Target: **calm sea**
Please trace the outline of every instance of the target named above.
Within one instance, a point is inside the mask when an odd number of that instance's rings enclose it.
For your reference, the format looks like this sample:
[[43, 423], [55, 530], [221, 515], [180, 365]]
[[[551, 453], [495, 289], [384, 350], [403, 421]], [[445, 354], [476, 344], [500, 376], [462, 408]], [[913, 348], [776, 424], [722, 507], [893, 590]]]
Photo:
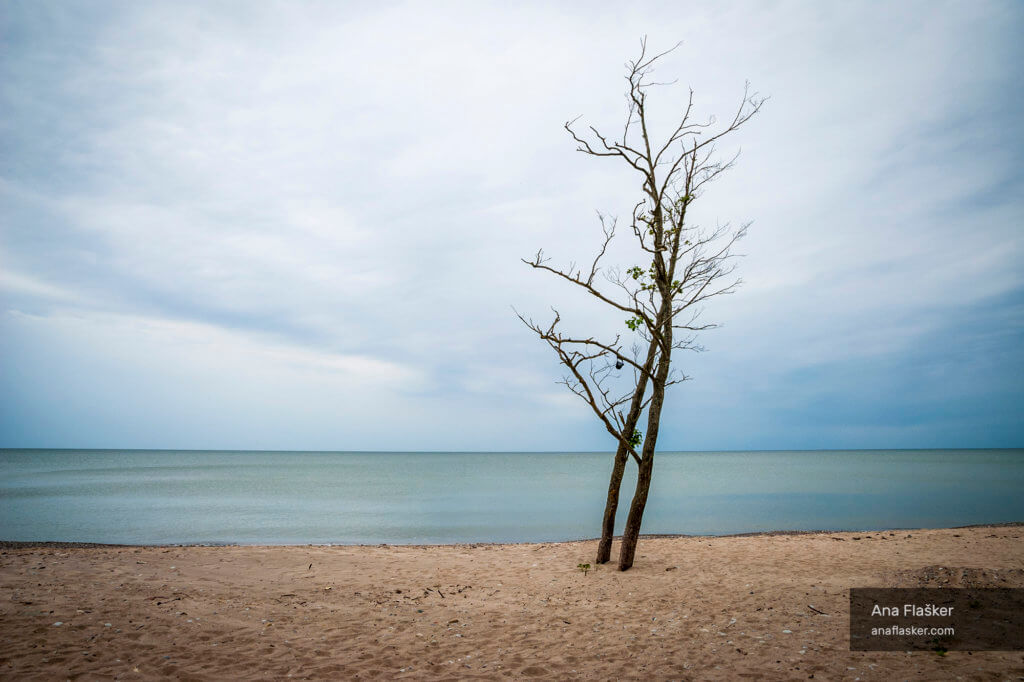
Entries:
[[[430, 543], [543, 541], [589, 538], [597, 536], [613, 457], [607, 453], [369, 453], [75, 450], [0, 450], [0, 540], [130, 543]], [[952, 526], [1024, 520], [1024, 450], [914, 450], [908, 451], [693, 452], [659, 454], [643, 529], [645, 533], [724, 534], [771, 530], [916, 528]], [[627, 476], [622, 495], [629, 500], [636, 478]]]

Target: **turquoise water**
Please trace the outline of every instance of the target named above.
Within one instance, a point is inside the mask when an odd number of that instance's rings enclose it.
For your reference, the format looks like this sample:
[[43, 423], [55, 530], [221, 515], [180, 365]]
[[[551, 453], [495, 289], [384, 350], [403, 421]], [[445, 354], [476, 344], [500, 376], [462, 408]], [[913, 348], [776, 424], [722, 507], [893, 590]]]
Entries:
[[[609, 453], [321, 453], [299, 452], [0, 450], [0, 540], [130, 543], [426, 543], [552, 541], [597, 537], [612, 461]], [[647, 533], [725, 534], [771, 530], [864, 529], [939, 527], [1024, 520], [1024, 450], [920, 450], [916, 451], [847, 451], [659, 453], [643, 530]], [[636, 478], [627, 476], [622, 497], [630, 499]]]

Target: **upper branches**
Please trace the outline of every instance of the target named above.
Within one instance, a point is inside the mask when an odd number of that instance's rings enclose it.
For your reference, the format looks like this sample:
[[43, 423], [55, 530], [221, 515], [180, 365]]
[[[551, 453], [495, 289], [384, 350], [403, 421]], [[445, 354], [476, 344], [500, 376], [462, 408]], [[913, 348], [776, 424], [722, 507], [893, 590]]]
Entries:
[[[720, 124], [713, 116], [699, 120], [694, 118], [694, 93], [691, 88], [675, 125], [658, 137], [649, 125], [648, 93], [652, 87], [668, 84], [652, 80], [655, 62], [678, 47], [649, 56], [645, 39], [638, 58], [626, 64], [627, 116], [620, 137], [607, 136], [592, 125], [580, 130], [577, 117], [564, 125], [580, 152], [593, 156], [621, 159], [641, 176], [641, 197], [632, 210], [631, 227], [638, 249], [648, 262], [627, 267], [601, 267], [616, 230], [616, 221], [599, 214], [604, 237], [596, 256], [586, 269], [572, 263], [564, 270], [550, 265], [542, 250], [524, 263], [571, 283], [620, 313], [627, 313], [626, 325], [648, 343], [647, 358], [642, 364], [636, 351], [631, 359], [622, 352], [619, 335], [610, 341], [563, 334], [557, 328], [561, 318], [557, 312], [551, 325], [545, 328], [521, 316], [523, 322], [553, 348], [568, 372], [562, 382], [589, 404], [608, 430], [638, 458], [619, 408], [628, 402], [645, 407], [644, 391], [649, 379], [657, 390], [687, 378], [667, 371], [673, 349], [702, 350], [695, 340], [698, 333], [716, 326], [698, 321], [705, 302], [714, 297], [731, 293], [741, 282], [733, 276], [737, 256], [732, 249], [746, 232], [747, 224], [733, 231], [727, 223], [707, 231], [692, 223], [688, 212], [709, 184], [734, 165], [738, 154], [726, 159], [717, 158], [716, 143], [745, 125], [761, 108], [767, 99], [751, 91], [748, 83], [732, 116]], [[629, 365], [636, 379], [633, 392], [617, 393], [608, 388], [614, 369]], [[611, 291], [604, 289], [596, 275], [602, 271]]]
[[[620, 139], [609, 138], [593, 126], [587, 126], [587, 132], [580, 132], [575, 127], [580, 117], [567, 122], [565, 128], [577, 143], [577, 150], [592, 156], [621, 158], [643, 176], [643, 188], [654, 208], [660, 205], [674, 187], [678, 188], [681, 175], [717, 175], [732, 165], [710, 163], [714, 143], [738, 129], [759, 112], [767, 98], [750, 91], [749, 83], [745, 84], [743, 95], [732, 117], [723, 125], [717, 127], [714, 115], [702, 121], [693, 121], [694, 91], [690, 88], [687, 102], [676, 125], [660, 143], [655, 143], [648, 125], [647, 94], [651, 87], [670, 84], [651, 80], [651, 75], [658, 60], [678, 48], [679, 44], [663, 52], [649, 56], [644, 38], [639, 57], [627, 63], [627, 117]], [[712, 177], [697, 182], [701, 186]]]

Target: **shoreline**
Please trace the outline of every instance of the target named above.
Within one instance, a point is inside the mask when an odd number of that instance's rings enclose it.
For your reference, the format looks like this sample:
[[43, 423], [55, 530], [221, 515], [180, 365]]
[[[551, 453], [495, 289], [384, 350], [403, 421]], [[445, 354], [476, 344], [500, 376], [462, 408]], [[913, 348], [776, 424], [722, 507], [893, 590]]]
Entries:
[[[424, 548], [501, 547], [505, 546], [560, 545], [596, 542], [601, 538], [593, 538], [544, 541], [498, 542], [483, 541], [477, 542], [422, 544], [404, 543], [312, 543], [296, 544], [292, 543], [278, 544], [254, 543], [145, 543], [139, 544], [65, 541], [22, 541], [0, 540], [0, 550], [8, 549], [55, 548], [64, 549], [87, 548], [190, 548], [195, 547], [280, 548], [335, 547], [395, 547]], [[903, 527], [859, 529], [772, 530], [716, 535], [668, 534], [641, 534], [639, 539], [695, 538], [700, 539], [793, 536], [848, 533], [873, 533], [892, 532], [1024, 527], [1024, 521], [1005, 522], [935, 527]], [[613, 541], [621, 541], [621, 535], [615, 535]]]

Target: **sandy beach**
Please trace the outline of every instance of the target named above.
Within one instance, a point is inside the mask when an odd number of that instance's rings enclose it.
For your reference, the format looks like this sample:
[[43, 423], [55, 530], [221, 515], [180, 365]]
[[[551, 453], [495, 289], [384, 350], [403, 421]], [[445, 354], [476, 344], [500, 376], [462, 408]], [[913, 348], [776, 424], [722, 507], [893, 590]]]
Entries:
[[209, 547], [23, 546], [7, 543], [0, 552], [0, 676], [9, 679], [574, 679], [1017, 679], [1024, 675], [1024, 652], [849, 652], [848, 593], [849, 587], [980, 586], [1024, 587], [1024, 526], [952, 529], [643, 539], [634, 569], [622, 574], [611, 564], [582, 571], [576, 566], [592, 561], [595, 542], [500, 545], [414, 546], [243, 546]]

